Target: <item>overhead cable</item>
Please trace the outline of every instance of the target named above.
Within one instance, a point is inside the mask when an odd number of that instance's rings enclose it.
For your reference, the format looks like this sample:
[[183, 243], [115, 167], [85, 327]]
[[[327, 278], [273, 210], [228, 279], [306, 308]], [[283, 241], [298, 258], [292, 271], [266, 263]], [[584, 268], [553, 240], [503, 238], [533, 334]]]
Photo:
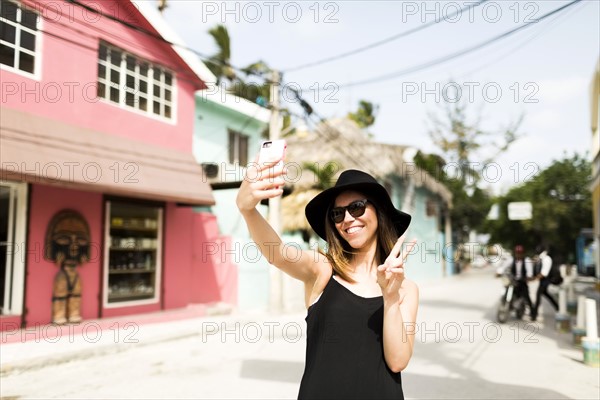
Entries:
[[[582, 1], [583, 0], [575, 0], [525, 24], [475, 45], [444, 56], [417, 65], [393, 72], [364, 80], [337, 85], [337, 89], [352, 87], [376, 83], [396, 78], [408, 74], [418, 72], [436, 65], [441, 64], [485, 47], [505, 38], [532, 25], [560, 12]], [[319, 88], [314, 89], [310, 88], [304, 88], [301, 90], [314, 91], [319, 91]]]
[[396, 34], [392, 36], [360, 47], [353, 50], [341, 53], [333, 56], [329, 56], [325, 58], [304, 64], [291, 68], [282, 69], [282, 72], [290, 72], [308, 68], [327, 63], [354, 55], [380, 46], [410, 35], [435, 25], [443, 21], [450, 20], [455, 17], [470, 9], [480, 5], [489, 0], [481, 0], [476, 3], [468, 3], [469, 5], [460, 9], [453, 13], [448, 14], [441, 18], [419, 26], [415, 28]]

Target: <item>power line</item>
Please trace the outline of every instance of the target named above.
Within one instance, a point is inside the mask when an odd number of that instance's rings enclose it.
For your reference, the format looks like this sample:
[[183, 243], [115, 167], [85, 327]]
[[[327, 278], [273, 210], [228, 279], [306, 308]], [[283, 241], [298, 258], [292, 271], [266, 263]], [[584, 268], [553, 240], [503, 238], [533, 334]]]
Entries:
[[[589, 3], [582, 3], [580, 8], [574, 8], [566, 11], [565, 13], [559, 14], [549, 21], [547, 25], [541, 27], [540, 29], [529, 36], [515, 46], [510, 46], [511, 42], [508, 46], [503, 47], [502, 50], [509, 49], [509, 50], [502, 53], [498, 56], [472, 69], [457, 76], [456, 79], [460, 78], [464, 79], [469, 76], [487, 68], [491, 65], [495, 65], [499, 61], [504, 60], [546, 33], [564, 22], [574, 14], [576, 10], [582, 9]], [[397, 93], [386, 93], [386, 95], [378, 95], [378, 99], [387, 98], [391, 96], [397, 97]], [[397, 92], [394, 88], [393, 92]]]
[[[123, 39], [110, 32], [79, 20], [74, 21], [87, 28], [90, 28], [98, 32], [98, 35], [93, 34], [77, 28], [69, 24], [58, 21], [54, 18], [47, 17], [42, 14], [41, 16], [50, 23], [58, 25], [74, 32], [80, 35], [96, 40], [101, 40], [104, 38], [99, 34], [104, 34], [116, 38]], [[96, 53], [98, 52], [98, 47], [85, 44], [72, 38], [78, 36], [70, 36], [68, 37], [39, 28], [36, 30], [49, 36], [81, 48]], [[192, 75], [188, 69], [173, 65], [168, 65], [166, 68], [172, 72], [176, 73], [179, 81], [195, 84], [197, 80], [196, 75]], [[143, 48], [142, 46], [126, 41], [131, 47], [139, 48]], [[69, 17], [69, 15], [61, 12], [61, 16]], [[128, 49], [120, 48], [124, 51], [129, 53], [131, 52]], [[142, 59], [134, 53], [130, 53], [134, 55], [137, 59]], [[40, 4], [39, 6], [47, 8], [47, 6]], [[59, 12], [56, 10], [52, 9], [51, 12]], [[153, 64], [157, 62], [147, 60]]]
[[[74, 40], [42, 29], [38, 29], [37, 31], [65, 42], [79, 47], [86, 50], [96, 53], [98, 52], [98, 48], [90, 46]], [[185, 77], [190, 75], [188, 71], [181, 68], [174, 68], [171, 66], [167, 67], [170, 71], [178, 73], [177, 80], [193, 84], [197, 83], [197, 79], [192, 79]], [[99, 39], [100, 38], [88, 34], [87, 36], [92, 37], [95, 39]], [[124, 48], [123, 50], [127, 52]], [[132, 53], [133, 55], [138, 56]]]
[[409, 30], [396, 34], [392, 36], [352, 50], [332, 56], [291, 68], [283, 69], [282, 72], [290, 72], [320, 65], [344, 58], [375, 48], [420, 31], [452, 18], [463, 13], [463, 12], [480, 5], [489, 0], [481, 0], [475, 4], [471, 4], [443, 17]]
[[[57, 39], [89, 51], [96, 53], [98, 52], [98, 48], [96, 46], [92, 46], [85, 44], [70, 37], [66, 37], [59, 34], [42, 29], [38, 27], [36, 31]], [[99, 40], [103, 38], [81, 30], [62, 22], [59, 22], [52, 18], [51, 18], [42, 14], [40, 16], [50, 23], [52, 23], [73, 31], [82, 36], [85, 36], [95, 40]], [[169, 65], [167, 68], [171, 71], [177, 73], [177, 79], [194, 85], [197, 81], [197, 77], [193, 74], [193, 78], [190, 78], [191, 74], [188, 69]], [[93, 27], [81, 21], [76, 21], [79, 23], [89, 28], [91, 27], [98, 32], [106, 34], [110, 34], [110, 33], [99, 28]], [[69, 14], [62, 13], [59, 15], [69, 17]], [[39, 4], [39, 6], [49, 8], [45, 5]], [[52, 8], [51, 12], [59, 12]], [[130, 52], [126, 49], [121, 49], [127, 52]], [[141, 58], [132, 52], [137, 58]], [[154, 64], [158, 63], [152, 62]]]
[[[541, 21], [578, 3], [583, 0], [575, 0], [548, 13], [532, 21], [480, 43], [451, 54], [428, 61], [408, 68], [372, 78], [360, 81], [347, 83], [337, 86], [337, 89], [369, 84], [380, 82], [396, 78], [407, 74], [421, 71], [428, 68], [451, 60], [480, 49], [509, 36], [521, 30], [529, 27], [533, 24]], [[302, 90], [319, 91], [319, 87], [315, 89], [307, 88]]]
[[[65, 37], [40, 29], [38, 31], [60, 40], [62, 40], [66, 42], [90, 51], [97, 52], [97, 48], [89, 46]], [[251, 122], [256, 116], [260, 110], [259, 105], [255, 104], [257, 108], [253, 115], [247, 115], [240, 129], [235, 131], [243, 134], [245, 130]], [[213, 130], [207, 135], [203, 136], [204, 138], [212, 136], [220, 130], [222, 130], [222, 127]], [[189, 84], [194, 82], [190, 80], [185, 78], [177, 77], [181, 81], [187, 81]], [[160, 159], [164, 157], [157, 156], [156, 158]], [[225, 151], [229, 151], [229, 147], [227, 147]], [[175, 72], [178, 70], [171, 69]], [[173, 161], [168, 159], [164, 160]], [[134, 154], [139, 154], [137, 153], [131, 153]]]
[[[355, 144], [346, 138], [337, 128], [333, 126], [324, 118], [310, 106], [306, 100], [302, 98], [294, 88], [290, 89], [309, 117], [315, 117], [319, 119], [319, 122], [313, 121], [315, 124], [315, 130], [320, 130], [324, 137], [325, 143], [329, 143], [341, 140], [348, 144], [347, 148], [343, 145], [337, 145], [336, 149], [346, 157], [355, 161], [364, 169], [369, 169], [373, 171], [377, 171], [377, 166], [371, 158], [366, 157], [359, 151], [352, 153], [345, 149], [354, 149]], [[320, 125], [324, 129], [319, 129]]]
[[[545, 26], [537, 32], [534, 33], [516, 46], [512, 47], [508, 52], [504, 53], [490, 61], [487, 62], [467, 72], [463, 73], [460, 77], [466, 77], [471, 75], [482, 70], [515, 53], [519, 50], [535, 40], [544, 34], [551, 29], [561, 24], [565, 21], [570, 17], [569, 12], [574, 12], [575, 8], [567, 11], [563, 14], [559, 14], [553, 18], [550, 22], [550, 24]], [[583, 3], [583, 7], [584, 6], [588, 4]], [[556, 25], [552, 25], [552, 23], [556, 23]], [[565, 18], [562, 20], [560, 19]]]
[[144, 28], [127, 21], [125, 21], [114, 16], [103, 12], [97, 8], [91, 7], [76, 0], [65, 0], [68, 2], [83, 8], [87, 11], [96, 14], [113, 21], [165, 43], [171, 46], [177, 47], [191, 52], [197, 56], [204, 62], [222, 66], [226, 66], [248, 75], [255, 75], [261, 77], [265, 74], [261, 72], [254, 72], [250, 73], [242, 68], [236, 67], [231, 64], [212, 59], [211, 57], [185, 45], [171, 42], [167, 40], [162, 36]]
[[[89, 51], [96, 53], [98, 51], [97, 47], [88, 45], [74, 39], [41, 29], [37, 29], [37, 31], [49, 36]], [[53, 23], [64, 27], [84, 36], [94, 39], [100, 39], [99, 37], [71, 26], [46, 17], [45, 19]], [[256, 104], [257, 108], [252, 115], [246, 115], [243, 121], [241, 128], [235, 131], [243, 134], [245, 130], [260, 111], [261, 107]], [[177, 163], [183, 161], [167, 158], [161, 156], [157, 156], [153, 158]], [[189, 71], [178, 68], [172, 68], [168, 68], [174, 72], [181, 72], [187, 75]], [[178, 80], [190, 83], [196, 82], [179, 75]], [[133, 151], [122, 150], [121, 153], [128, 153], [139, 156], [141, 153]], [[109, 34], [110, 33], [99, 28], [91, 27], [98, 32]], [[97, 146], [97, 148], [108, 150], [112, 148], [101, 146]], [[66, 140], [66, 142], [79, 145], [79, 142]], [[85, 26], [89, 28], [89, 25], [83, 22], [76, 21]], [[23, 133], [23, 132], [16, 130], [13, 132]], [[223, 151], [228, 151], [230, 147], [228, 147]], [[63, 13], [60, 15], [67, 15]], [[214, 130], [211, 135], [215, 133]], [[39, 144], [39, 142], [35, 142], [34, 143]]]
[[[312, 122], [314, 125], [314, 131], [320, 131], [324, 140], [324, 144], [331, 143], [337, 140], [343, 140], [347, 143], [354, 145], [348, 139], [343, 136], [339, 130], [329, 124], [326, 119], [319, 115], [311, 106], [305, 107], [309, 103], [303, 99], [295, 89], [290, 89], [294, 95], [299, 104], [303, 106], [305, 114], [301, 115], [293, 112], [289, 112], [290, 114], [300, 118], [306, 117], [307, 122]], [[362, 167], [366, 169], [364, 164], [359, 160], [363, 158], [362, 154], [351, 154], [342, 146], [337, 146], [337, 149], [347, 157], [354, 160]], [[335, 131], [338, 135], [332, 135], [329, 131]], [[317, 122], [310, 118], [318, 118]], [[319, 127], [323, 125], [325, 129]], [[369, 159], [366, 163], [370, 163]], [[352, 149], [352, 146], [348, 147]]]
[[[145, 50], [144, 46], [126, 39], [114, 33], [96, 26], [97, 25], [80, 19], [76, 19], [60, 10], [52, 8], [49, 12], [59, 12], [61, 17], [68, 17], [70, 21], [73, 21], [87, 28], [127, 43], [128, 47]], [[55, 18], [52, 19], [42, 13], [41, 16], [49, 22], [73, 31], [80, 35], [88, 37], [95, 40], [103, 38], [77, 28], [68, 23], [60, 22]], [[177, 72], [188, 76], [192, 76], [189, 70], [178, 67], [169, 66], [168, 68], [174, 72]], [[70, 39], [40, 29], [38, 30], [59, 39], [78, 45], [78, 43]], [[84, 45], [79, 46], [93, 51], [97, 51], [97, 48]], [[46, 9], [50, 9], [48, 5], [43, 4], [39, 4], [38, 7], [42, 7]], [[193, 78], [185, 81], [189, 83], [194, 83], [195, 79]]]

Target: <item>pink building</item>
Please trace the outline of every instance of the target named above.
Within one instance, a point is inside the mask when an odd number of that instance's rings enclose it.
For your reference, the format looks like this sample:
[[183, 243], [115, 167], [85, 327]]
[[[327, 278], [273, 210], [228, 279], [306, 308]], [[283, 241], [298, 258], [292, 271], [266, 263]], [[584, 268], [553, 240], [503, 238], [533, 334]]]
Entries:
[[89, 225], [90, 260], [78, 268], [81, 285], [81, 315], [84, 320], [177, 308], [193, 303], [224, 300], [219, 282], [228, 266], [217, 266], [198, 243], [219, 243], [216, 221], [208, 214], [193, 213], [191, 206], [214, 205], [211, 189], [191, 154], [196, 92], [215, 78], [186, 48], [170, 44], [177, 40], [156, 10], [146, 2], [135, 3], [128, 0], [87, 1], [0, 0], [0, 97], [0, 274], [0, 331], [49, 323], [51, 318], [54, 279], [59, 267], [44, 257], [47, 229], [52, 217], [62, 210], [75, 210]]

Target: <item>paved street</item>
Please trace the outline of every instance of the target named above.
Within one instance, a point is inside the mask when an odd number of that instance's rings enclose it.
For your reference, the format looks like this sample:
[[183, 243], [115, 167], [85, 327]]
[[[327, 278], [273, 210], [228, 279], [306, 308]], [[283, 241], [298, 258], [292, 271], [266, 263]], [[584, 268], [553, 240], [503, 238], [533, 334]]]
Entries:
[[[43, 340], [3, 344], [1, 348], [2, 373], [0, 391], [2, 398], [269, 398], [295, 398], [303, 368], [305, 339], [303, 314], [281, 316], [265, 315], [241, 315], [204, 317], [159, 324], [149, 324], [118, 330], [104, 329], [100, 341], [65, 338], [56, 344]], [[406, 398], [461, 399], [507, 398], [516, 399], [597, 399], [599, 389], [599, 370], [583, 365], [582, 351], [571, 346], [571, 335], [556, 333], [550, 306], [544, 307], [544, 322], [535, 324], [511, 321], [504, 325], [494, 323], [495, 306], [502, 287], [490, 268], [472, 271], [421, 287], [421, 300], [415, 354], [403, 376]]]

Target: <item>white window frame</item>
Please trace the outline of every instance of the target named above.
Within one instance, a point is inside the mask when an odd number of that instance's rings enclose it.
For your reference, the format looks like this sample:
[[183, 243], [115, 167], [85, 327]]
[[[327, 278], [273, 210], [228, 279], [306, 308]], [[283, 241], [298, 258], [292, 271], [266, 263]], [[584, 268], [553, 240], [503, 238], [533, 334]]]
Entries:
[[[104, 96], [98, 95], [98, 99], [103, 102], [142, 115], [173, 124], [177, 124], [177, 87], [176, 74], [169, 69], [141, 58], [123, 49], [101, 41], [98, 50], [97, 76], [98, 88], [101, 83], [105, 88]], [[113, 65], [110, 59], [112, 51], [117, 51], [121, 53], [121, 59], [118, 65]], [[136, 63], [134, 72], [127, 69], [127, 57], [132, 57]], [[110, 78], [111, 70], [119, 73], [119, 84], [113, 83]], [[148, 73], [147, 78], [140, 73], [140, 64], [148, 64]], [[99, 55], [101, 46], [107, 48], [107, 60], [102, 60]], [[134, 85], [138, 90], [127, 87], [127, 78], [130, 74], [134, 80]], [[134, 94], [134, 106], [127, 104], [126, 94]], [[111, 89], [118, 90], [118, 102], [111, 100]], [[146, 110], [139, 108], [140, 97], [145, 98], [147, 102]], [[146, 92], [141, 97], [140, 82], [146, 82]], [[165, 81], [165, 73], [171, 74], [171, 82], [170, 87]], [[164, 114], [166, 106], [171, 107], [171, 116], [167, 118]], [[157, 86], [154, 76], [157, 71], [162, 72]], [[154, 95], [154, 87], [160, 88], [158, 101]], [[154, 113], [155, 102], [159, 105], [161, 114]], [[165, 93], [168, 88], [171, 92], [171, 100], [167, 100]], [[100, 66], [105, 67], [104, 76], [100, 76]]]
[[27, 253], [26, 235], [27, 227], [27, 199], [28, 187], [27, 183], [23, 183], [4, 181], [0, 181], [0, 185], [9, 187], [10, 191], [9, 206], [9, 214], [8, 218], [9, 222], [9, 230], [7, 243], [12, 243], [13, 247], [11, 257], [12, 269], [8, 259], [5, 282], [6, 288], [11, 290], [5, 290], [4, 304], [9, 306], [2, 311], [2, 315], [22, 315], [25, 283], [25, 265]]
[[[31, 78], [38, 81], [41, 80], [41, 68], [42, 52], [40, 51], [42, 44], [42, 37], [41, 32], [43, 28], [43, 21], [40, 14], [30, 8], [23, 5], [23, 4], [8, 0], [2, 0], [3, 4], [9, 2], [13, 4], [17, 7], [17, 20], [21, 21], [22, 8], [26, 8], [28, 11], [36, 14], [36, 26], [37, 30], [34, 31], [24, 26], [19, 22], [10, 21], [0, 17], [0, 20], [4, 23], [15, 27], [15, 43], [11, 43], [0, 39], [0, 44], [7, 45], [15, 50], [15, 59], [18, 60], [18, 52], [22, 52], [34, 56], [34, 68], [33, 73], [25, 71], [15, 67], [0, 63], [0, 70], [5, 70], [29, 78]], [[34, 35], [35, 39], [35, 50], [33, 51], [20, 47], [21, 30]]]

